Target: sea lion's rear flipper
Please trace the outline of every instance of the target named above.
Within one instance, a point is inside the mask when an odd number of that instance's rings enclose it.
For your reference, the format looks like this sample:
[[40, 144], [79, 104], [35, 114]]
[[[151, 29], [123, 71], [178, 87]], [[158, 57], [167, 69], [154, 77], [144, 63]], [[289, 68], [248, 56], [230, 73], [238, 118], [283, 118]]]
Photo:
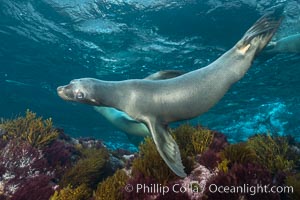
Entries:
[[151, 80], [162, 80], [167, 79], [174, 78], [181, 75], [185, 74], [186, 72], [179, 70], [162, 70], [164, 71], [159, 71], [144, 78], [144, 79]]
[[181, 158], [179, 149], [177, 144], [171, 135], [167, 130], [167, 126], [161, 125], [163, 124], [156, 122], [158, 121], [154, 119], [147, 122], [146, 123], [148, 127], [148, 128], [152, 135], [155, 144], [160, 155], [169, 167], [177, 176], [182, 177], [186, 177], [187, 175], [184, 171], [184, 166], [183, 166]]
[[268, 12], [263, 16], [259, 19], [256, 22], [244, 35], [242, 39], [236, 44], [236, 46], [241, 54], [245, 54], [249, 52], [254, 52], [254, 55], [257, 55], [268, 43], [271, 39], [274, 34], [277, 30], [282, 20], [282, 12], [283, 8], [282, 6], [278, 6], [278, 7], [273, 9], [273, 10]]

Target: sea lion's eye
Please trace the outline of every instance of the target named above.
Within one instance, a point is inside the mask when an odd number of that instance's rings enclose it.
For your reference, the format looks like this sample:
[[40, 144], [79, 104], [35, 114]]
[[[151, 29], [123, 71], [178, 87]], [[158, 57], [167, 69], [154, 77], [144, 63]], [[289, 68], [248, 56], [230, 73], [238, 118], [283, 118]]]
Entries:
[[81, 92], [77, 92], [76, 94], [76, 98], [79, 99], [83, 99], [84, 98], [84, 94]]

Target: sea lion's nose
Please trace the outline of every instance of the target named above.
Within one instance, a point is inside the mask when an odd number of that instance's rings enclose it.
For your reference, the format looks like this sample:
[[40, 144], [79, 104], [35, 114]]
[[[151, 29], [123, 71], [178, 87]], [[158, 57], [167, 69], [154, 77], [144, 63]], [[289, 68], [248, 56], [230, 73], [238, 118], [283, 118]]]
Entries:
[[66, 93], [66, 88], [64, 86], [60, 86], [58, 87], [57, 88], [57, 92], [58, 96], [65, 100], [69, 100], [69, 98], [67, 94]]
[[63, 88], [65, 88], [63, 86], [59, 86], [58, 88], [57, 86], [57, 92], [59, 93], [63, 92]]

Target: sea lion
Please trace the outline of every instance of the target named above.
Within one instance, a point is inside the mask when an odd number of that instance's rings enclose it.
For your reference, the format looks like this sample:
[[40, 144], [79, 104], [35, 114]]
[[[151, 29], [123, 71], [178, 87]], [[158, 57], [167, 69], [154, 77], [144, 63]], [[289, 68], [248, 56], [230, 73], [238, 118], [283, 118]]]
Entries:
[[269, 42], [271, 43], [266, 47], [265, 52], [266, 53], [300, 53], [300, 34], [295, 34], [293, 35], [292, 35], [285, 37], [282, 38], [277, 41], [273, 42]]
[[[125, 113], [121, 111], [111, 107], [106, 107], [94, 106], [94, 109], [98, 112], [106, 119], [116, 127], [122, 131], [126, 133], [127, 137], [131, 140], [137, 141], [140, 139], [134, 138], [133, 139], [132, 135], [142, 137], [151, 136], [151, 134], [145, 124], [141, 122], [135, 120], [129, 116]], [[173, 78], [184, 74], [185, 72], [178, 70], [162, 70], [164, 71], [159, 71], [144, 78], [146, 80], [160, 80]]]
[[78, 102], [95, 106], [99, 106], [112, 107], [124, 112], [133, 119], [145, 124], [152, 136], [158, 151], [165, 162], [174, 173], [181, 177], [186, 177], [178, 146], [167, 129], [169, 123], [193, 118], [198, 116], [207, 111], [220, 100], [229, 89], [231, 85], [241, 79], [250, 67], [252, 62], [255, 57], [268, 43], [276, 31], [281, 21], [281, 17], [277, 17], [277, 11], [267, 13], [250, 28], [236, 45], [211, 64], [207, 66], [174, 78], [163, 80], [147, 80], [135, 79], [120, 81], [106, 81], [89, 78], [84, 78], [73, 80], [66, 86], [61, 86], [57, 88], [58, 95], [65, 100]]

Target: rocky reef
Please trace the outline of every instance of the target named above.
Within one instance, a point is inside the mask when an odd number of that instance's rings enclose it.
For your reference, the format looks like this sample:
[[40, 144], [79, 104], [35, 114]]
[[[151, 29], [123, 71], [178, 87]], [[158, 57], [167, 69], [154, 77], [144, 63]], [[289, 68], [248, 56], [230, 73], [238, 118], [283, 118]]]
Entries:
[[[123, 149], [113, 150], [109, 149], [99, 140], [88, 138], [75, 139], [68, 136], [62, 130], [53, 126], [51, 118], [45, 120], [28, 110], [25, 116], [9, 120], [2, 120], [0, 124], [0, 200], [48, 199], [53, 200], [115, 200], [154, 199], [158, 200], [177, 199], [238, 199], [300, 199], [300, 144], [290, 136], [279, 136], [269, 133], [256, 135], [243, 142], [235, 144], [229, 144], [225, 136], [221, 133], [209, 130], [200, 126], [194, 127], [187, 125], [183, 125], [171, 131], [180, 149], [184, 166], [188, 176], [183, 179], [176, 176], [166, 165], [158, 153], [152, 138], [145, 138], [144, 142], [140, 144], [138, 154]], [[274, 193], [271, 189], [277, 189]]]

